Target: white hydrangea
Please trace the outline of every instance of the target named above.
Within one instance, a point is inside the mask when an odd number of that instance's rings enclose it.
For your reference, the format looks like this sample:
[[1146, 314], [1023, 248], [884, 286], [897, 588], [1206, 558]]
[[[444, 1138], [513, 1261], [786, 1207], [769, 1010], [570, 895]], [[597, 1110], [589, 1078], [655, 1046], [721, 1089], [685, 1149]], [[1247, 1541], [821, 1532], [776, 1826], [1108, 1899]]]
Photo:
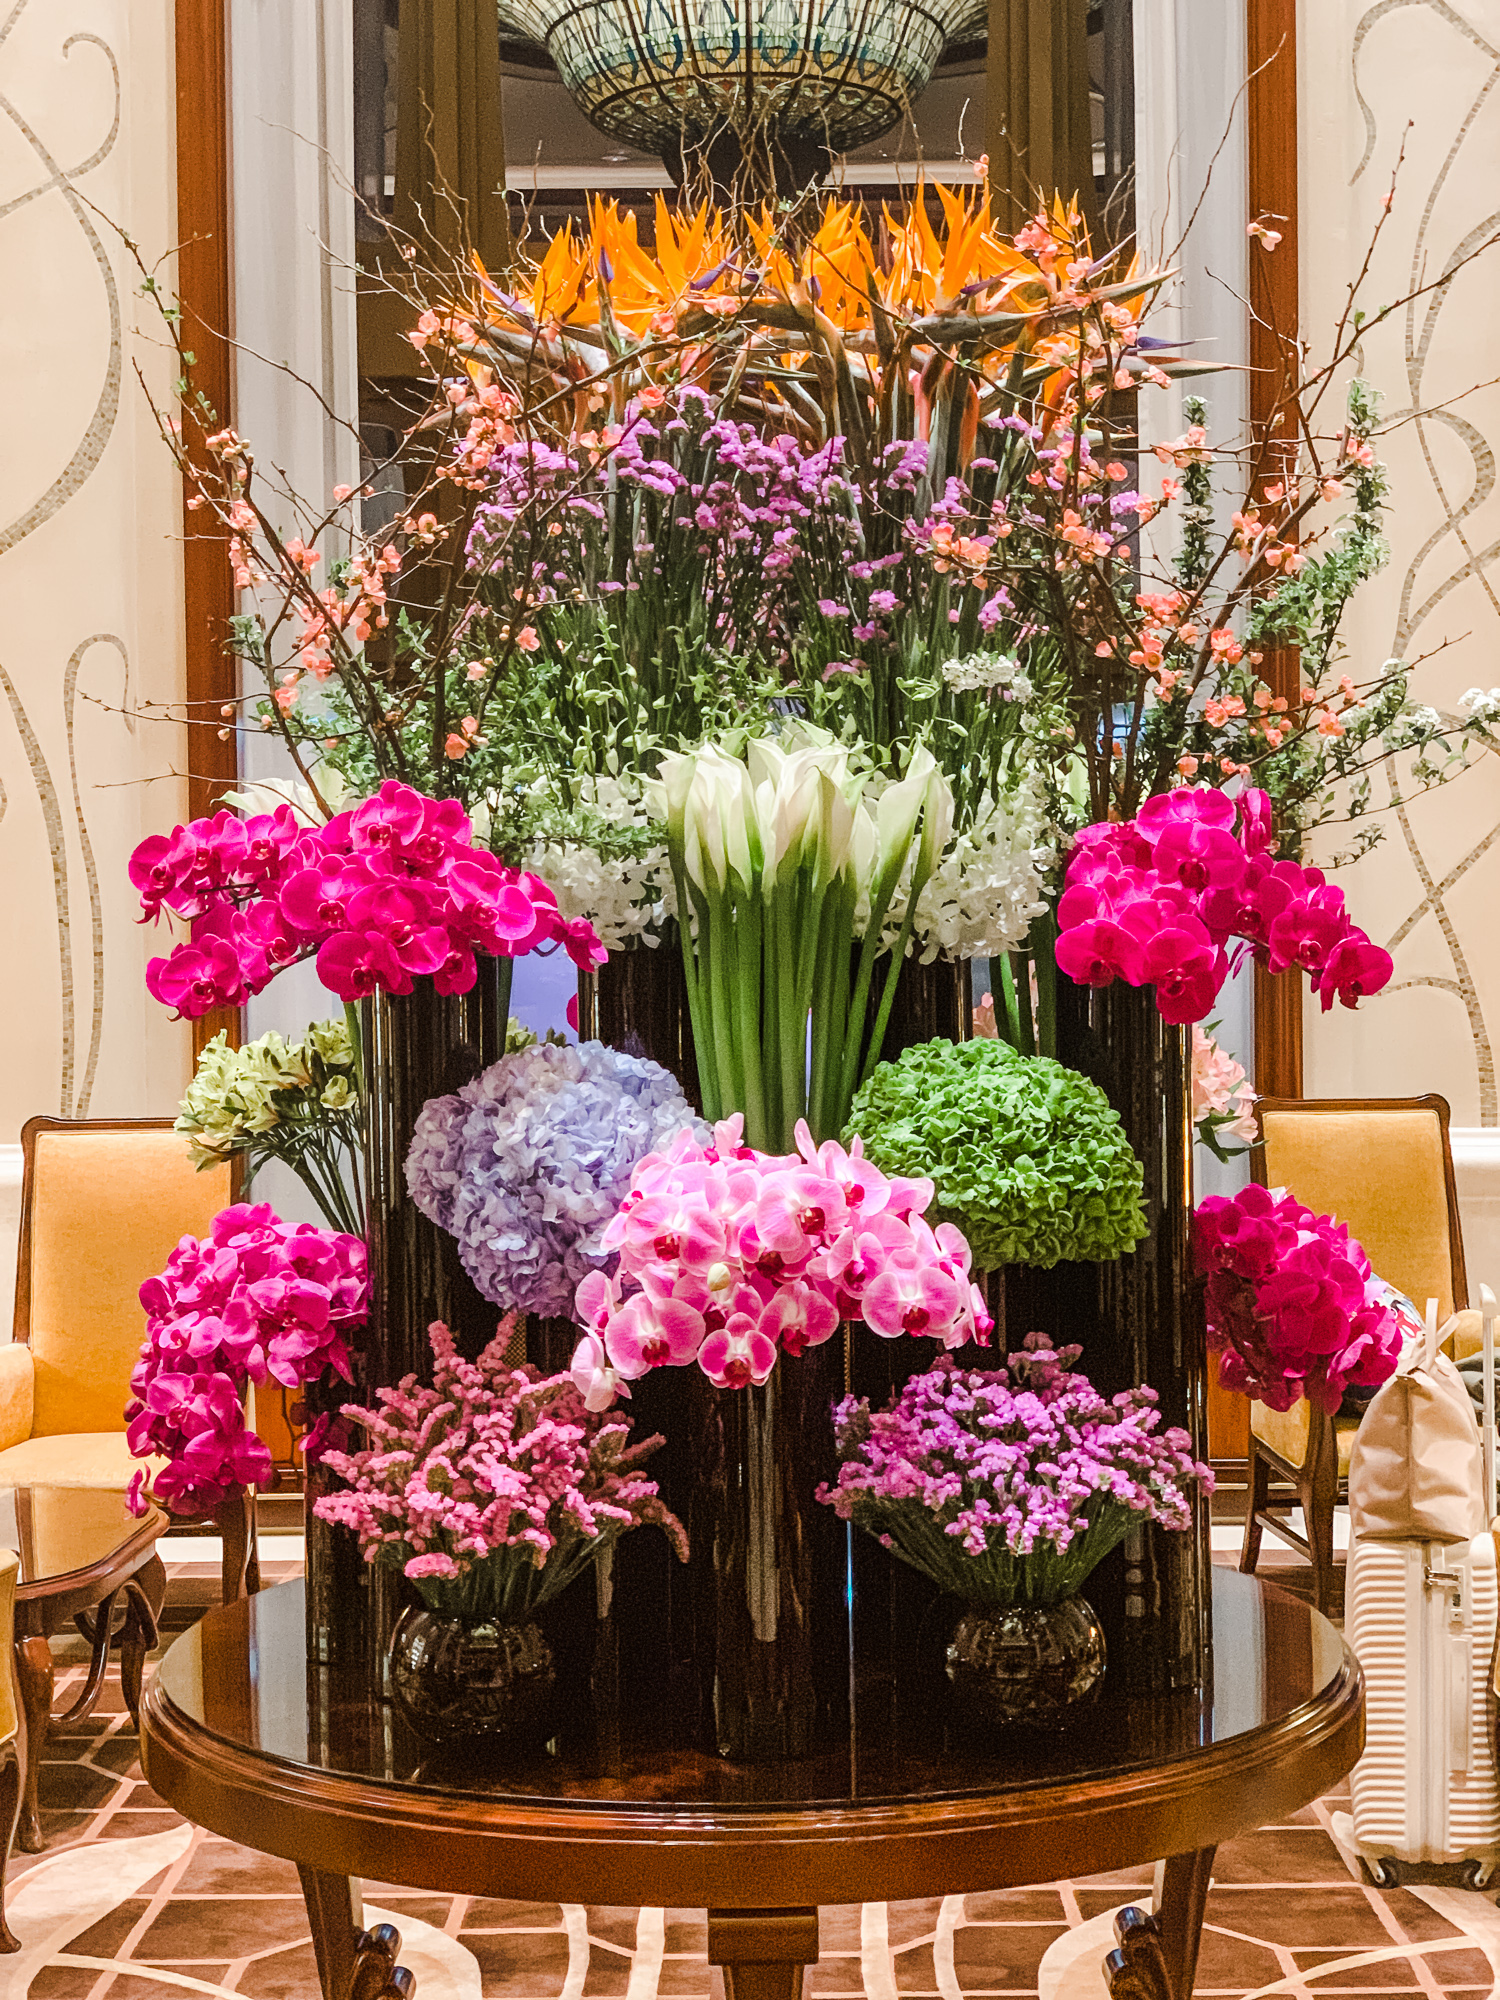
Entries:
[[[1042, 890], [1046, 873], [1056, 863], [1056, 837], [1039, 786], [1024, 778], [1015, 792], [987, 798], [969, 828], [953, 837], [918, 900], [912, 947], [922, 962], [996, 955], [1021, 946], [1031, 922], [1045, 907]], [[893, 943], [906, 913], [905, 888], [894, 897], [885, 928], [885, 941]]]
[[1458, 709], [1463, 716], [1472, 721], [1488, 721], [1500, 716], [1500, 686], [1487, 691], [1475, 687], [1469, 689], [1459, 698]]

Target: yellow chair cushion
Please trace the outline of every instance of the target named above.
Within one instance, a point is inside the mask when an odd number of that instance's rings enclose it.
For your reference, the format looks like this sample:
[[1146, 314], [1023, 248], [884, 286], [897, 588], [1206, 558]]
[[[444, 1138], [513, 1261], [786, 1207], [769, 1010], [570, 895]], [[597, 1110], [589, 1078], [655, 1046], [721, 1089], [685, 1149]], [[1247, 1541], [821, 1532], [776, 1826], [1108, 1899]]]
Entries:
[[41, 1129], [35, 1133], [31, 1191], [30, 1278], [30, 1344], [35, 1364], [34, 1437], [121, 1432], [131, 1373], [145, 1333], [137, 1295], [141, 1282], [160, 1271], [183, 1234], [203, 1235], [229, 1198], [229, 1168], [195, 1171], [184, 1140], [170, 1128], [144, 1128], [114, 1131]]
[[10, 1742], [18, 1733], [19, 1725], [13, 1649], [15, 1592], [20, 1559], [15, 1551], [0, 1549], [0, 1744]]
[[0, 1452], [0, 1486], [51, 1485], [64, 1487], [124, 1489], [137, 1472], [145, 1468], [149, 1479], [162, 1469], [164, 1461], [134, 1459], [130, 1454], [125, 1433], [121, 1430], [110, 1432], [57, 1433], [30, 1438]]
[[[1281, 1458], [1294, 1467], [1301, 1466], [1307, 1455], [1310, 1426], [1310, 1409], [1303, 1399], [1286, 1412], [1275, 1412], [1259, 1402], [1251, 1405], [1251, 1432]], [[1341, 1417], [1334, 1420], [1340, 1478], [1347, 1476], [1354, 1437], [1359, 1427], [1360, 1418]], [[0, 1454], [0, 1468], [5, 1460]]]
[[1269, 1186], [1284, 1187], [1315, 1213], [1334, 1215], [1361, 1244], [1377, 1274], [1409, 1298], [1421, 1314], [1429, 1297], [1439, 1300], [1439, 1324], [1452, 1313], [1452, 1247], [1449, 1236], [1442, 1127], [1435, 1109], [1363, 1109], [1344, 1112], [1264, 1110], [1262, 1117], [1265, 1138], [1264, 1171]]

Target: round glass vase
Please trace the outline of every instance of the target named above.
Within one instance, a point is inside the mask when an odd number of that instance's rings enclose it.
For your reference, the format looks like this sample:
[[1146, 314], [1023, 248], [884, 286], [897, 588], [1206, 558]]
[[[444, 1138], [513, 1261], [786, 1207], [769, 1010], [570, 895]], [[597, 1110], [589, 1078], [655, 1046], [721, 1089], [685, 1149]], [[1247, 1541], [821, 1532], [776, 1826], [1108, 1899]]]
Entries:
[[557, 1671], [552, 1650], [538, 1625], [530, 1619], [472, 1621], [445, 1615], [422, 1605], [409, 1605], [398, 1618], [389, 1646], [389, 1684], [393, 1702], [417, 1736], [433, 1745], [483, 1741], [486, 1745], [522, 1753], [538, 1750], [556, 1728]]
[[959, 1620], [947, 1649], [946, 1670], [955, 1695], [982, 1720], [1044, 1728], [1064, 1728], [1074, 1713], [1091, 1699], [1106, 1668], [1105, 1633], [1090, 1603], [1076, 1594], [1049, 1605], [969, 1605]]

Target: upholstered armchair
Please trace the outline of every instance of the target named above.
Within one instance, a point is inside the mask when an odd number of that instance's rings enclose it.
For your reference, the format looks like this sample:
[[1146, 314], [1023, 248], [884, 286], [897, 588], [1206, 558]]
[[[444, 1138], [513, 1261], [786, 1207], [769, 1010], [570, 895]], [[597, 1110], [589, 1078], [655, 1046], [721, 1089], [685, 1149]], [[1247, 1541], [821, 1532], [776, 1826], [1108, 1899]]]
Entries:
[[[1467, 1312], [1466, 1273], [1448, 1129], [1450, 1108], [1441, 1096], [1409, 1099], [1325, 1100], [1260, 1099], [1255, 1110], [1264, 1144], [1251, 1154], [1253, 1176], [1261, 1185], [1286, 1188], [1314, 1212], [1334, 1215], [1363, 1246], [1376, 1273], [1412, 1300], [1420, 1314], [1436, 1298], [1440, 1325], [1456, 1312], [1462, 1315], [1449, 1346], [1463, 1359], [1481, 1340], [1479, 1314]], [[1265, 1528], [1306, 1556], [1312, 1567], [1316, 1603], [1326, 1611], [1333, 1587], [1333, 1514], [1346, 1482], [1357, 1417], [1330, 1417], [1304, 1400], [1282, 1414], [1252, 1403], [1249, 1478], [1241, 1570], [1255, 1570]], [[1285, 1517], [1292, 1505], [1301, 1504], [1306, 1534], [1297, 1534]]]
[[[231, 1197], [228, 1165], [196, 1172], [184, 1142], [167, 1120], [75, 1121], [36, 1117], [22, 1128], [23, 1180], [13, 1341], [0, 1347], [0, 1486], [38, 1485], [125, 1488], [142, 1463], [130, 1457], [123, 1414], [144, 1331], [138, 1286], [160, 1269], [183, 1234], [203, 1235]], [[214, 1518], [224, 1536], [225, 1601], [254, 1586], [253, 1496], [236, 1492]]]

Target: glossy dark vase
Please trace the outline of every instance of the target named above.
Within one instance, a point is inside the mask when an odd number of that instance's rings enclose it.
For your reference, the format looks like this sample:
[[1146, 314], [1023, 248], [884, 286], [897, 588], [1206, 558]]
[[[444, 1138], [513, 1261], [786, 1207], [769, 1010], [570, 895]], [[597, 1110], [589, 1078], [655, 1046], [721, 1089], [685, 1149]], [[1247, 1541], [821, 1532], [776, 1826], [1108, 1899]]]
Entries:
[[389, 1644], [389, 1680], [392, 1699], [415, 1733], [428, 1743], [447, 1744], [483, 1740], [490, 1746], [533, 1751], [553, 1733], [556, 1725], [557, 1672], [551, 1648], [537, 1625], [530, 1622], [471, 1625], [418, 1606], [409, 1606], [400, 1614]]
[[[430, 978], [418, 978], [408, 996], [378, 995], [362, 1004], [365, 1081], [364, 1161], [372, 1312], [355, 1356], [355, 1385], [308, 1392], [309, 1419], [352, 1401], [370, 1402], [375, 1390], [413, 1374], [430, 1383], [432, 1364], [427, 1329], [438, 1318], [455, 1330], [462, 1350], [472, 1357], [492, 1338], [500, 1315], [477, 1291], [460, 1264], [455, 1239], [422, 1216], [406, 1192], [405, 1163], [417, 1117], [428, 1099], [455, 1091], [504, 1052], [496, 960], [480, 958], [477, 984], [467, 995], [439, 996]], [[308, 1468], [306, 1578], [309, 1645], [313, 1659], [330, 1664], [381, 1663], [399, 1608], [399, 1581], [388, 1571], [366, 1569], [351, 1532], [316, 1521], [311, 1503], [341, 1482], [315, 1465]]]
[[[1163, 1023], [1150, 988], [1082, 988], [1058, 974], [1057, 1058], [1096, 1082], [1120, 1116], [1127, 1137], [1143, 1167], [1147, 1235], [1135, 1250], [1111, 1262], [1063, 1264], [1048, 1272], [1010, 1267], [992, 1290], [997, 1321], [996, 1349], [1015, 1348], [1033, 1328], [1084, 1347], [1079, 1365], [1105, 1396], [1144, 1382], [1157, 1391], [1163, 1423], [1187, 1430], [1197, 1458], [1207, 1459], [1207, 1349], [1202, 1287], [1194, 1269], [1191, 1249], [1192, 1157], [1190, 1030]], [[1210, 1543], [1207, 1501], [1194, 1496], [1192, 1530], [1175, 1534], [1150, 1526], [1134, 1531], [1088, 1580], [1088, 1597], [1106, 1617], [1113, 1667], [1129, 1694], [1150, 1695], [1203, 1686], [1208, 1672]]]
[[970, 1607], [960, 1619], [947, 1649], [946, 1670], [956, 1698], [979, 1719], [1037, 1727], [1062, 1727], [1097, 1688], [1106, 1665], [1106, 1637], [1097, 1615], [1084, 1599], [1074, 1596], [1049, 1606]]
[[810, 1755], [838, 1740], [847, 1726], [850, 1613], [843, 1524], [814, 1498], [818, 1484], [836, 1474], [829, 1408], [843, 1386], [844, 1339], [839, 1335], [796, 1358], [782, 1356], [766, 1385], [739, 1391], [716, 1390], [696, 1368], [687, 1371], [686, 1433], [692, 1458], [691, 1498], [687, 1516], [693, 1551], [693, 1660], [697, 1684], [700, 1742], [731, 1762], [765, 1763]]

